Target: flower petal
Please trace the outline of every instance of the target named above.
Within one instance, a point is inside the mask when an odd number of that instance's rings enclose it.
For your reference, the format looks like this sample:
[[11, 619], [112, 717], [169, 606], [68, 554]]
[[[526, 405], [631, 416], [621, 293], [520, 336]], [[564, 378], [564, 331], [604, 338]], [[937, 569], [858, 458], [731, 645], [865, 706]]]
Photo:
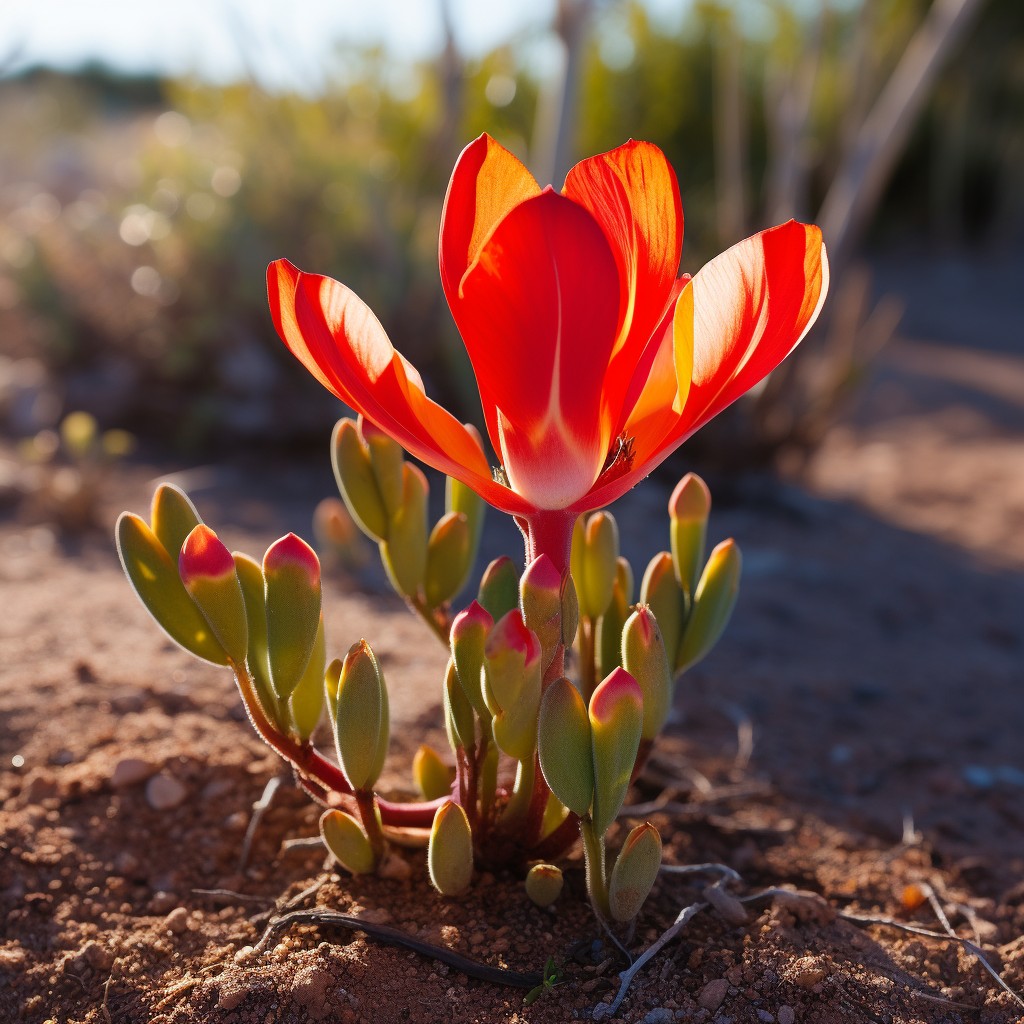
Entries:
[[631, 141], [609, 152], [580, 162], [568, 173], [562, 193], [588, 210], [604, 231], [616, 260], [622, 285], [619, 314], [619, 331], [606, 380], [606, 400], [615, 416], [635, 366], [666, 312], [676, 279], [683, 237], [683, 217], [676, 175], [661, 150], [650, 143]]
[[828, 289], [828, 262], [819, 227], [790, 221], [740, 242], [707, 264], [692, 280], [692, 312], [675, 328], [691, 334], [693, 345], [693, 380], [686, 411], [693, 419], [690, 434], [763, 379], [798, 345], [818, 317]]
[[540, 187], [521, 161], [487, 134], [483, 134], [463, 150], [456, 163], [449, 185], [442, 214], [439, 247], [439, 260], [442, 283], [449, 302], [453, 307], [458, 298], [462, 279], [468, 268], [476, 259], [487, 237], [508, 212], [522, 201], [540, 193]]
[[354, 292], [330, 278], [300, 272], [288, 262], [280, 259], [268, 267], [268, 290], [274, 323], [287, 347], [325, 387], [403, 445], [413, 455], [437, 469], [466, 483], [493, 505], [514, 514], [524, 514], [533, 508], [516, 494], [492, 480], [485, 455], [473, 433], [442, 407], [427, 398], [419, 374], [393, 347], [377, 318]]
[[492, 439], [503, 460], [511, 485], [540, 508], [563, 507], [588, 491], [602, 468], [614, 425], [602, 412], [604, 376], [615, 339], [618, 307], [618, 276], [614, 259], [603, 234], [591, 216], [578, 205], [549, 189], [517, 206], [497, 225], [462, 280], [461, 299], [452, 308], [474, 367]]
[[819, 315], [829, 286], [827, 257], [819, 228], [791, 221], [742, 241], [708, 263], [684, 289], [676, 303], [671, 336], [677, 373], [692, 355], [692, 381], [682, 411], [669, 409], [668, 362], [664, 340], [650, 375], [658, 391], [638, 402], [625, 430], [634, 437], [634, 457], [629, 472], [601, 483], [587, 497], [586, 508], [600, 507], [616, 499], [655, 468], [690, 435], [769, 374], [802, 340]]

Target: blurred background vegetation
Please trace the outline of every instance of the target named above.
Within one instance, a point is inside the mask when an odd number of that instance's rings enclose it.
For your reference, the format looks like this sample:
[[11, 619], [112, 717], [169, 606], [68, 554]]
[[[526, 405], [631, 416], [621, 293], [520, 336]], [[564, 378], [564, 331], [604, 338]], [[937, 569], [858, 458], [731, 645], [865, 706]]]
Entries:
[[900, 311], [860, 267], [863, 254], [910, 245], [966, 251], [1019, 247], [1024, 231], [1024, 9], [1020, 0], [761, 0], [683, 4], [674, 26], [653, 18], [639, 0], [558, 0], [551, 18], [479, 57], [460, 54], [450, 24], [440, 53], [417, 64], [399, 63], [382, 47], [338, 45], [321, 93], [269, 89], [253, 77], [224, 86], [185, 78], [127, 77], [96, 65], [68, 73], [35, 67], [0, 77], [0, 415], [10, 435], [30, 437], [77, 409], [178, 454], [217, 453], [244, 440], [277, 445], [323, 445], [338, 406], [294, 363], [275, 336], [266, 308], [264, 270], [278, 256], [347, 282], [376, 310], [394, 342], [420, 368], [431, 394], [469, 420], [480, 417], [470, 370], [440, 291], [436, 264], [437, 228], [448, 175], [461, 146], [485, 129], [522, 156], [541, 179], [559, 182], [572, 161], [636, 137], [660, 144], [679, 173], [686, 219], [683, 269], [690, 271], [749, 233], [792, 216], [822, 222], [833, 256], [835, 285], [821, 340], [718, 430], [711, 440], [722, 462], [765, 462], [785, 451], [810, 451], [875, 350], [894, 330]]

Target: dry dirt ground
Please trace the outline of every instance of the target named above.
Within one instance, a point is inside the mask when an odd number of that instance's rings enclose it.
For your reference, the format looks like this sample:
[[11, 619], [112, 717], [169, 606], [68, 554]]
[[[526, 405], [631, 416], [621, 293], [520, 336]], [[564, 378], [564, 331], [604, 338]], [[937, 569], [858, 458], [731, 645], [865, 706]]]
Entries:
[[[676, 721], [630, 800], [668, 802], [649, 815], [665, 836], [667, 863], [724, 862], [744, 876], [737, 895], [783, 885], [820, 894], [826, 904], [776, 897], [749, 904], [747, 921], [703, 911], [637, 976], [616, 1018], [632, 1022], [908, 1022], [1010, 1024], [1024, 1011], [962, 946], [880, 925], [856, 925], [836, 914], [870, 915], [941, 931], [929, 891], [957, 934], [977, 942], [1010, 987], [1024, 989], [1024, 360], [1012, 353], [900, 340], [888, 350], [855, 413], [831, 436], [800, 483], [714, 481], [713, 534], [737, 536], [746, 556], [742, 596], [724, 643], [679, 685]], [[0, 1021], [183, 1024], [194, 1022], [584, 1021], [617, 991], [616, 966], [594, 951], [595, 927], [584, 904], [581, 864], [569, 861], [567, 890], [552, 911], [526, 902], [519, 878], [483, 875], [466, 899], [446, 902], [429, 890], [420, 853], [410, 852], [407, 880], [351, 879], [330, 871], [317, 849], [282, 850], [283, 840], [316, 834], [317, 809], [290, 785], [281, 787], [257, 834], [248, 869], [237, 866], [250, 809], [280, 765], [245, 723], [228, 677], [167, 643], [129, 592], [106, 535], [66, 544], [45, 527], [0, 523]], [[407, 789], [410, 755], [422, 739], [441, 744], [437, 698], [444, 651], [382, 588], [333, 577], [326, 598], [329, 645], [337, 653], [365, 634], [383, 657], [395, 724], [387, 785]], [[256, 463], [184, 475], [203, 514], [231, 544], [256, 553], [287, 528], [308, 534], [311, 506], [332, 487], [326, 465], [284, 467], [273, 477]], [[261, 956], [251, 952], [274, 905], [320, 882], [304, 902], [364, 917], [495, 966], [538, 972], [550, 955], [564, 968], [564, 982], [526, 1008], [521, 990], [471, 979], [436, 961], [350, 933], [295, 927]], [[667, 481], [653, 481], [627, 499], [619, 521], [638, 570], [664, 542]], [[665, 875], [641, 916], [633, 952], [643, 948], [700, 896], [707, 879]], [[146, 508], [156, 467], [134, 466], [114, 480], [108, 511]], [[487, 536], [493, 549], [516, 542], [499, 524]]]

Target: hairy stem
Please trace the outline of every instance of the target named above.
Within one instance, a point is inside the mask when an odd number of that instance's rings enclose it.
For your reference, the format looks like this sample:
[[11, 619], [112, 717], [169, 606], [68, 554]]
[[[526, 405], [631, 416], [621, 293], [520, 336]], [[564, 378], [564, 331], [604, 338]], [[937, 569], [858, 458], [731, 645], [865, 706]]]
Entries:
[[591, 902], [600, 919], [610, 919], [610, 914], [604, 841], [602, 836], [597, 833], [590, 815], [580, 819], [579, 826], [584, 845], [587, 887]]

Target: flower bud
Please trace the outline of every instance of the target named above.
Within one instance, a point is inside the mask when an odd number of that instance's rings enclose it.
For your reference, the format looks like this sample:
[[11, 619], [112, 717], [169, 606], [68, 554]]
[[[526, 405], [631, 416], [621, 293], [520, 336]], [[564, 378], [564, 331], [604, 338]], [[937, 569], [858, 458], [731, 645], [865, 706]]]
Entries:
[[640, 604], [626, 622], [622, 637], [622, 666], [637, 680], [643, 695], [643, 718], [642, 739], [652, 740], [657, 736], [669, 714], [672, 695], [672, 675], [658, 623], [648, 606]]
[[178, 561], [179, 575], [186, 590], [210, 626], [219, 643], [234, 663], [243, 664], [247, 658], [248, 636], [245, 604], [234, 561], [229, 551], [209, 527], [199, 524], [190, 532], [182, 546]]
[[335, 426], [332, 437], [332, 465], [339, 490], [356, 523], [363, 532], [379, 543], [388, 536], [388, 517], [370, 461], [368, 449], [360, 434], [356, 424], [353, 420], [344, 417]]
[[519, 606], [519, 578], [514, 564], [508, 556], [500, 556], [488, 565], [481, 579], [478, 595], [478, 602], [492, 617], [496, 621]]
[[404, 451], [396, 441], [370, 421], [360, 414], [357, 421], [358, 431], [366, 447], [373, 474], [389, 521], [393, 521], [404, 503], [405, 482], [404, 477]]
[[592, 817], [596, 832], [601, 836], [616, 818], [628, 789], [640, 742], [643, 719], [643, 696], [637, 681], [626, 671], [620, 668], [613, 671], [594, 691], [589, 706], [594, 774], [594, 795]]
[[365, 874], [374, 872], [376, 864], [371, 845], [360, 824], [353, 817], [335, 808], [324, 812], [320, 819], [320, 829], [322, 840], [330, 852], [342, 867], [353, 874]]
[[449, 512], [440, 519], [431, 532], [428, 542], [424, 589], [425, 599], [429, 607], [436, 608], [450, 601], [461, 591], [469, 575], [473, 557], [470, 530], [466, 516], [458, 512]]
[[208, 623], [185, 589], [175, 563], [153, 531], [139, 516], [123, 512], [116, 524], [117, 549], [123, 569], [138, 597], [156, 621], [172, 640], [191, 653], [207, 661], [220, 665], [228, 664], [228, 655], [218, 641]]
[[562, 870], [555, 865], [545, 864], [535, 864], [530, 868], [525, 880], [525, 887], [528, 896], [535, 905], [543, 908], [551, 905], [557, 900], [563, 888], [564, 880]]
[[528, 565], [520, 581], [520, 604], [524, 622], [537, 636], [544, 652], [550, 656], [562, 638], [562, 578], [550, 557], [544, 553]]
[[424, 583], [427, 561], [427, 499], [429, 487], [425, 476], [419, 468], [409, 463], [403, 463], [403, 495], [401, 505], [390, 517], [387, 539], [380, 544], [381, 556], [393, 588], [405, 597], [416, 597]]
[[[475, 742], [475, 719], [472, 707], [463, 689], [454, 661], [449, 660], [446, 672], [443, 698], [446, 729], [450, 746], [455, 751], [471, 747]], [[485, 719], [489, 721], [490, 715], [485, 710]]]
[[366, 791], [373, 788], [382, 770], [388, 746], [389, 734], [389, 708], [387, 690], [376, 658], [366, 640], [359, 640], [347, 653], [338, 679], [334, 709], [335, 740], [339, 763], [353, 790]]
[[590, 723], [586, 706], [580, 693], [570, 681], [564, 677], [555, 680], [546, 688], [541, 705], [538, 728], [538, 751], [541, 770], [550, 790], [565, 806], [581, 817], [589, 813], [594, 793], [594, 772]]
[[640, 602], [649, 606], [658, 623], [670, 665], [675, 665], [687, 609], [686, 604], [687, 598], [675, 576], [671, 554], [662, 551], [651, 560], [644, 575], [640, 592]]
[[244, 553], [234, 551], [233, 558], [245, 604], [248, 636], [247, 666], [252, 679], [263, 711], [282, 731], [288, 728], [288, 716], [284, 711], [271, 683], [268, 654], [267, 627], [264, 578], [260, 564]]
[[609, 882], [609, 902], [612, 919], [621, 922], [631, 921], [636, 917], [656, 881], [662, 858], [662, 841], [656, 828], [648, 822], [634, 828], [627, 837], [614, 864]]
[[414, 756], [412, 766], [412, 772], [415, 785], [425, 800], [433, 800], [450, 794], [453, 777], [453, 771], [429, 745], [421, 745]]
[[323, 618], [321, 614], [313, 649], [305, 670], [289, 699], [288, 704], [293, 731], [303, 743], [309, 739], [319, 722], [323, 708], [325, 692], [324, 680], [326, 661], [326, 645]]
[[700, 569], [703, 564], [707, 523], [711, 505], [711, 495], [704, 481], [696, 474], [688, 473], [679, 481], [669, 501], [671, 551], [676, 578], [687, 594], [692, 596], [696, 587]]
[[271, 545], [264, 556], [263, 565], [264, 588], [267, 623], [267, 640], [270, 675], [274, 691], [283, 699], [288, 697], [302, 678], [314, 647], [321, 614], [321, 587], [319, 562], [313, 549], [294, 534], [288, 534]]
[[740, 550], [733, 540], [729, 539], [716, 546], [712, 552], [695, 591], [693, 605], [681, 640], [676, 662], [676, 672], [683, 671], [703, 659], [720, 637], [729, 619], [737, 597], [741, 568]]
[[489, 634], [484, 651], [483, 692], [488, 709], [494, 717], [492, 725], [495, 742], [503, 752], [521, 761], [529, 757], [535, 748], [537, 720], [541, 691], [541, 648], [536, 635], [526, 627], [519, 609], [515, 608], [496, 623]]
[[184, 492], [174, 485], [164, 482], [158, 486], [153, 496], [151, 510], [151, 520], [152, 530], [173, 560], [177, 559], [185, 540], [194, 528], [202, 522], [193, 504]]
[[463, 808], [450, 800], [440, 806], [435, 814], [428, 845], [428, 868], [431, 882], [442, 895], [451, 896], [459, 895], [467, 889], [471, 881], [473, 868], [473, 854], [472, 835], [468, 819]]
[[450, 637], [452, 657], [458, 674], [458, 678], [466, 697], [478, 715], [483, 719], [489, 719], [490, 713], [483, 698], [481, 686], [485, 644], [494, 620], [481, 604], [474, 601], [453, 619]]
[[586, 523], [583, 533], [581, 548], [578, 552], [575, 561], [580, 575], [575, 581], [580, 610], [583, 616], [595, 619], [601, 616], [611, 601], [619, 553], [619, 539], [616, 521], [610, 513], [601, 511], [593, 514]]
[[597, 674], [602, 678], [608, 675], [614, 668], [622, 666], [622, 631], [629, 614], [629, 607], [632, 598], [633, 582], [632, 570], [627, 560], [620, 556], [617, 561], [617, 570], [610, 603], [597, 623], [596, 638], [596, 650]]

